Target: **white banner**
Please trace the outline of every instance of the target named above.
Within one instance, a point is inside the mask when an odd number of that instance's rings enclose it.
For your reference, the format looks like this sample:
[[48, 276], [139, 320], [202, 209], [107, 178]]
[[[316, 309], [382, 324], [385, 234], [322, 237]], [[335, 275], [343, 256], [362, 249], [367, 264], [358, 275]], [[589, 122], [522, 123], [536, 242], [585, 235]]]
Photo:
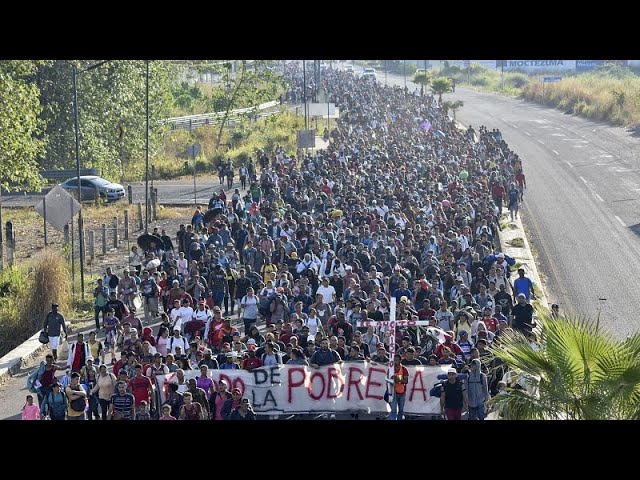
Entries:
[[[209, 370], [209, 374], [215, 383], [222, 379], [226, 380], [230, 389], [237, 388], [250, 400], [255, 412], [264, 415], [346, 412], [388, 413], [390, 409], [389, 405], [384, 399], [388, 366], [366, 362], [345, 363], [317, 368], [289, 365], [260, 368], [252, 371], [238, 370]], [[409, 377], [406, 394], [405, 414], [424, 415], [440, 415], [440, 398], [428, 395], [439, 374], [446, 374], [449, 365], [408, 367]], [[177, 383], [177, 377], [173, 374], [156, 377], [161, 397], [161, 403], [165, 402], [168, 382]], [[200, 371], [188, 369], [185, 373], [185, 381], [198, 375]]]

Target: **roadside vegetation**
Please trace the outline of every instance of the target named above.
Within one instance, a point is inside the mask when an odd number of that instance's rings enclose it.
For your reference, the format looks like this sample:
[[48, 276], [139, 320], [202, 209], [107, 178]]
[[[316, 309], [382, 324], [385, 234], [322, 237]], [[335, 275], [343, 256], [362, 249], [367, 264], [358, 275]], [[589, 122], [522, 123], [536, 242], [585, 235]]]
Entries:
[[[146, 146], [146, 66], [144, 61], [119, 61], [9, 60], [0, 62], [0, 119], [0, 185], [5, 191], [18, 190], [38, 191], [45, 184], [39, 174], [39, 170], [76, 168], [76, 149], [73, 72], [77, 71], [78, 118], [80, 135], [79, 148], [81, 168], [96, 168], [100, 174], [112, 181], [141, 179], [145, 168]], [[239, 145], [228, 146], [233, 141], [226, 141], [231, 110], [275, 100], [285, 91], [281, 76], [275, 73], [278, 61], [190, 61], [149, 61], [149, 149], [151, 163], [165, 159], [176, 162], [189, 144], [198, 140], [198, 133], [176, 135], [158, 121], [164, 118], [212, 112], [223, 112], [223, 121], [216, 125], [215, 145], [218, 151], [208, 150], [206, 160]], [[180, 170], [167, 168], [165, 174]], [[204, 77], [209, 83], [200, 82]], [[267, 127], [276, 125], [266, 122]], [[281, 134], [275, 131], [274, 138]]]
[[487, 91], [491, 91], [520, 97], [530, 101], [560, 109], [568, 113], [575, 114], [598, 121], [606, 121], [616, 125], [635, 127], [640, 126], [640, 76], [627, 67], [611, 64], [604, 64], [593, 72], [577, 74], [562, 74], [562, 81], [543, 85], [541, 76], [530, 76], [517, 72], [504, 72], [504, 78], [500, 71], [492, 70], [478, 64], [473, 64], [467, 69], [445, 63], [442, 69], [435, 72], [435, 76], [455, 79], [456, 83]]
[[614, 339], [611, 334], [600, 327], [597, 320], [587, 320], [571, 316], [556, 320], [552, 319], [547, 312], [538, 311], [538, 321], [541, 325], [540, 334], [534, 345], [520, 333], [508, 333], [501, 338], [500, 342], [490, 348], [493, 354], [506, 363], [512, 382], [503, 394], [497, 395], [489, 402], [504, 420], [640, 420], [640, 333], [621, 340]]
[[61, 312], [68, 316], [71, 308], [71, 282], [70, 273], [64, 256], [50, 249], [38, 253], [26, 262], [21, 262], [13, 267], [3, 269], [0, 273], [0, 358], [32, 335], [40, 328], [52, 303], [59, 303]]

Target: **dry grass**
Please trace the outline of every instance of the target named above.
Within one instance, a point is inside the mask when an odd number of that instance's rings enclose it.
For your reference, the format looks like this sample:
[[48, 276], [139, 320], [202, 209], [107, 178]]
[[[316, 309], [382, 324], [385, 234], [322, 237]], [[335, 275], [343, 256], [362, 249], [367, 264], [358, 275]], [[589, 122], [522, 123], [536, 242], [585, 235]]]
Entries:
[[619, 125], [632, 126], [640, 123], [640, 76], [630, 75], [623, 78], [617, 78], [594, 73], [565, 78], [560, 82], [545, 85], [543, 94], [542, 84], [539, 80], [530, 82], [523, 90], [522, 95], [526, 99], [565, 110], [589, 118], [600, 121], [608, 121]]
[[38, 331], [52, 303], [59, 303], [61, 313], [69, 312], [71, 308], [71, 286], [70, 275], [64, 256], [49, 250], [37, 253], [29, 262], [3, 270], [0, 274], [0, 356], [4, 355]]

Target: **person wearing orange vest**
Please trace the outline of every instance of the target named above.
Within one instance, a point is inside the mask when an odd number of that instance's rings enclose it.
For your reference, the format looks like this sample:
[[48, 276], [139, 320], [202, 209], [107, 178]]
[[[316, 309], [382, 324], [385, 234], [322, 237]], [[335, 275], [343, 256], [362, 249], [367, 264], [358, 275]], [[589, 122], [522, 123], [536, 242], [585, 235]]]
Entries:
[[392, 420], [402, 420], [403, 418], [404, 406], [406, 398], [406, 390], [409, 376], [408, 371], [401, 363], [402, 358], [400, 354], [394, 354], [394, 360], [393, 375], [390, 380], [393, 380], [393, 395], [391, 405], [391, 413], [389, 419]]

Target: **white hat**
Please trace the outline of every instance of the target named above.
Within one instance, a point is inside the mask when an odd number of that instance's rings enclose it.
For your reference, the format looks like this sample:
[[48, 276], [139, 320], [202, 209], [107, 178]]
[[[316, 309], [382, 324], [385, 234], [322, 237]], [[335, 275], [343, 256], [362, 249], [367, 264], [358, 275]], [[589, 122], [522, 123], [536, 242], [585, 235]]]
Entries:
[[448, 373], [452, 373], [457, 374], [457, 370], [454, 368], [449, 368], [447, 372]]
[[256, 340], [252, 338], [251, 338], [247, 341], [247, 345], [256, 345]]
[[86, 361], [95, 361], [94, 357], [92, 356], [88, 356], [86, 359]]
[[502, 253], [498, 253], [496, 256], [496, 258], [505, 258], [504, 253], [500, 252]]

